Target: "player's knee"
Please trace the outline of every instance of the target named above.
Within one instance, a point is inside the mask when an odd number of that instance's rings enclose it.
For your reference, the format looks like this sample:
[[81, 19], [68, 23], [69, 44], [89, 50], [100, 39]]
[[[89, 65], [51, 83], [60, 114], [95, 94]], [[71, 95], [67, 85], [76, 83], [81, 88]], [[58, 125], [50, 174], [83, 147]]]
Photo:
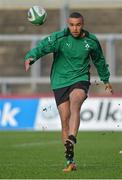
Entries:
[[71, 113], [72, 114], [76, 112], [76, 113], [80, 111], [82, 103], [82, 101], [78, 101], [80, 100], [76, 101], [72, 101], [70, 105], [70, 109]]

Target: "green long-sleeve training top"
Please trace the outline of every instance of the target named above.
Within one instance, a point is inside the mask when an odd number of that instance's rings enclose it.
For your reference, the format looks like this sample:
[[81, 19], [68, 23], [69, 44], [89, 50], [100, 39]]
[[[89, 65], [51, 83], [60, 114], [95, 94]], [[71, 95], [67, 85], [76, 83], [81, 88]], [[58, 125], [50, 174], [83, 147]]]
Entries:
[[95, 66], [99, 75], [101, 81], [105, 83], [109, 82], [110, 73], [103, 54], [102, 49], [98, 40], [95, 35], [92, 34], [87, 31], [83, 30], [85, 34], [86, 35], [82, 38], [76, 38], [72, 36], [68, 28], [66, 28], [62, 31], [54, 32], [49, 36], [40, 41], [39, 42], [36, 47], [31, 50], [27, 53], [25, 57], [25, 62], [28, 58], [32, 58], [34, 59], [33, 63], [41, 57], [49, 53], [53, 53], [53, 60], [50, 77], [51, 79], [51, 85], [52, 89], [56, 89], [68, 86], [80, 81], [90, 81], [90, 65], [91, 59]]

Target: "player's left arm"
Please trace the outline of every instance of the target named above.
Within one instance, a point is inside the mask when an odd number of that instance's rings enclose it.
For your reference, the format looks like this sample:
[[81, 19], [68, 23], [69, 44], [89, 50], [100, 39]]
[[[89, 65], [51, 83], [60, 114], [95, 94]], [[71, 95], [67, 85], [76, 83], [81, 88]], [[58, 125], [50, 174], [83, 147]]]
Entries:
[[101, 81], [103, 81], [105, 85], [105, 91], [110, 94], [113, 94], [113, 90], [112, 86], [109, 81], [110, 75], [109, 66], [106, 62], [106, 60], [103, 54], [103, 52], [100, 44], [98, 40], [96, 40], [94, 45], [95, 45], [92, 51], [91, 52], [91, 58], [96, 68]]

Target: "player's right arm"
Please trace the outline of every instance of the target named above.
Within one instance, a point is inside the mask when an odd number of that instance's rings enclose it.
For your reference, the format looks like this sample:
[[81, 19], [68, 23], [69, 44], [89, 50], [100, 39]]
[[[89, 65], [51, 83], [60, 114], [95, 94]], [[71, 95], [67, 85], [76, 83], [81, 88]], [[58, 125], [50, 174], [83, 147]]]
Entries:
[[28, 71], [31, 65], [41, 57], [49, 53], [56, 52], [56, 41], [54, 36], [50, 36], [40, 41], [39, 42], [36, 47], [29, 51], [25, 56], [25, 61], [24, 63], [25, 67], [25, 71]]

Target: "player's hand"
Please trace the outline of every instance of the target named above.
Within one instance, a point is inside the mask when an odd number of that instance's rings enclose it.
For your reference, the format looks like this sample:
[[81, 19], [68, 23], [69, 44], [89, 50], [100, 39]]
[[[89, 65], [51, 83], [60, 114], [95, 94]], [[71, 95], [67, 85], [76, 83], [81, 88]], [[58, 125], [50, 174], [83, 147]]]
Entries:
[[29, 69], [31, 64], [32, 61], [33, 63], [33, 58], [29, 58], [29, 59], [25, 61], [24, 65], [25, 67], [25, 68], [26, 73]]
[[113, 89], [110, 83], [106, 83], [105, 86], [105, 90], [108, 94], [112, 95], [113, 93]]

